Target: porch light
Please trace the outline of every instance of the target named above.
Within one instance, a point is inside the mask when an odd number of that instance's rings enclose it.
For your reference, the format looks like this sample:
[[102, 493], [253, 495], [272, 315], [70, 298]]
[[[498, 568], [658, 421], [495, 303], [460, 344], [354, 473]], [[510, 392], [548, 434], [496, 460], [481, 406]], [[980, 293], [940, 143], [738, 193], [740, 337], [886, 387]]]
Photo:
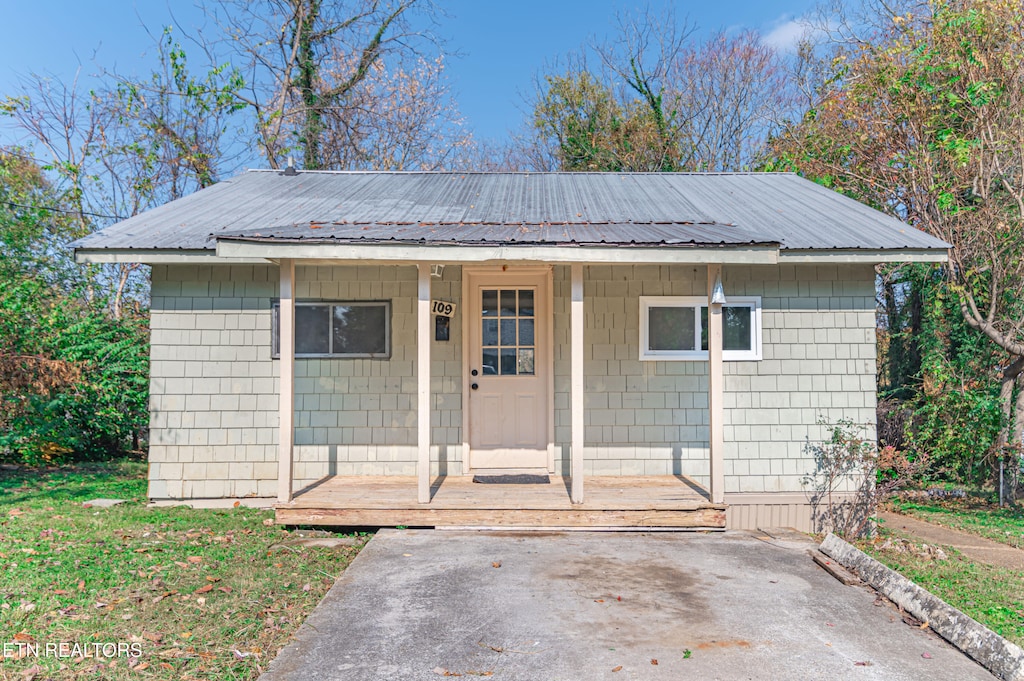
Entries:
[[430, 268], [431, 270], [431, 277], [437, 278], [441, 278], [443, 275], [443, 271], [445, 266], [441, 264], [432, 264]]
[[713, 287], [710, 302], [713, 304], [726, 304], [727, 300], [725, 295], [720, 273], [716, 278]]

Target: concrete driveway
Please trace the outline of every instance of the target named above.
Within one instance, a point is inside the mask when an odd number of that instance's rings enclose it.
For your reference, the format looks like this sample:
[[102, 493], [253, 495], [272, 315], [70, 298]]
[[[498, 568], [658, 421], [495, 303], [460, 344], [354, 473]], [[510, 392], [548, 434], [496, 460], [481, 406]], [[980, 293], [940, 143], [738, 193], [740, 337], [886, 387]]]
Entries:
[[609, 679], [823, 679], [948, 680], [993, 679], [990, 674], [930, 632], [906, 625], [891, 606], [880, 603], [868, 588], [844, 586], [814, 565], [805, 552], [811, 543], [775, 540], [755, 533], [695, 534], [673, 533], [540, 533], [384, 530], [368, 544], [260, 681], [357, 680], [434, 680], [444, 676], [539, 681]]

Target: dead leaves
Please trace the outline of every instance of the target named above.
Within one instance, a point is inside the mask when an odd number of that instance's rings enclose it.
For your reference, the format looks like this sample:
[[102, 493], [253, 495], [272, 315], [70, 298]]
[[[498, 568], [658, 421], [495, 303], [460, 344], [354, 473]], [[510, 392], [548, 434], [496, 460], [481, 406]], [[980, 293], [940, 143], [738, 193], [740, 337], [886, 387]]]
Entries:
[[496, 561], [491, 564], [493, 568], [500, 568], [502, 565], [501, 561]]
[[35, 664], [21, 673], [21, 681], [35, 681], [36, 678], [45, 671], [41, 666]]

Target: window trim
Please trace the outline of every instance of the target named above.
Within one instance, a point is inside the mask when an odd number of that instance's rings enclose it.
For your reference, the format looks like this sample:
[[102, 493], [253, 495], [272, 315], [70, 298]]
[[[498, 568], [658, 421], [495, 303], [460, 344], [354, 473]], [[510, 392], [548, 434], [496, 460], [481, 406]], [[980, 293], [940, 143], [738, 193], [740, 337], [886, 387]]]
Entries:
[[[392, 307], [390, 300], [358, 300], [352, 301], [300, 299], [295, 302], [295, 307], [330, 306], [329, 319], [333, 320], [333, 308], [337, 306], [356, 307], [364, 307], [383, 306], [385, 310], [384, 324], [385, 344], [385, 351], [381, 353], [295, 353], [295, 359], [390, 359], [392, 351], [391, 333], [392, 329], [391, 319]], [[280, 298], [272, 298], [271, 303], [271, 359], [280, 359]], [[333, 325], [329, 327], [328, 342], [329, 348], [333, 348], [334, 338]]]
[[[695, 347], [699, 347], [702, 331], [700, 311], [708, 307], [707, 298], [700, 296], [641, 296], [639, 300], [640, 320], [639, 338], [640, 344], [639, 357], [640, 361], [708, 361], [708, 350], [649, 350], [649, 312], [651, 308], [665, 307], [694, 309], [695, 319]], [[762, 345], [762, 329], [761, 296], [729, 296], [725, 307], [747, 307], [752, 310], [751, 341], [751, 350], [723, 350], [723, 361], [761, 361], [763, 356]]]

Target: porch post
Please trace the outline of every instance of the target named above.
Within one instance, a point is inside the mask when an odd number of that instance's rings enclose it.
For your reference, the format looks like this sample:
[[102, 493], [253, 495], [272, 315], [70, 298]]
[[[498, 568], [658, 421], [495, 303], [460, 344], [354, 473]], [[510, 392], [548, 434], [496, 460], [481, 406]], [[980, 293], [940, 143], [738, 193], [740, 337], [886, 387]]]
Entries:
[[294, 280], [295, 268], [293, 259], [282, 259], [279, 264], [279, 316], [278, 321], [279, 343], [279, 460], [278, 503], [288, 503], [292, 501], [293, 474], [294, 406], [295, 310]]
[[430, 503], [430, 429], [431, 425], [430, 402], [430, 308], [431, 286], [429, 263], [418, 263], [417, 341], [417, 462], [418, 503]]
[[583, 301], [583, 264], [571, 264], [571, 440], [570, 463], [571, 491], [570, 495], [572, 503], [578, 504], [583, 502], [584, 397], [584, 324]]
[[708, 281], [708, 389], [709, 421], [710, 475], [709, 491], [712, 503], [724, 503], [724, 448], [723, 351], [723, 306], [721, 302], [712, 302], [713, 288], [722, 275], [722, 264], [712, 264], [707, 267]]

